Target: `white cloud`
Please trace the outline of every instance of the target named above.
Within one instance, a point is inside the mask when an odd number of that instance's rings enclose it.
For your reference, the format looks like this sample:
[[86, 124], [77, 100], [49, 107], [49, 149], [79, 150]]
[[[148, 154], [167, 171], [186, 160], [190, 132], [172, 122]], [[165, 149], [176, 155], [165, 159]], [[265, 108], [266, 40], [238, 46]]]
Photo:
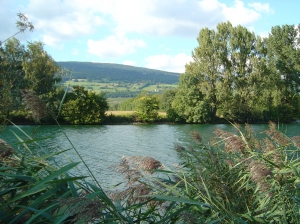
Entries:
[[113, 35], [109, 36], [102, 40], [96, 40], [89, 39], [87, 43], [88, 45], [88, 52], [95, 55], [102, 57], [106, 57], [111, 58], [118, 57], [123, 55], [130, 54], [136, 52], [136, 48], [141, 48], [146, 46], [146, 44], [143, 40], [137, 39], [129, 39], [123, 34], [116, 34], [118, 35]]
[[191, 0], [187, 1], [181, 0], [173, 1], [175, 0], [128, 0], [124, 1], [114, 0], [98, 2], [97, 6], [94, 3], [94, 10], [103, 12], [110, 16], [116, 24], [115, 29], [126, 33], [133, 32], [147, 34], [164, 36], [167, 35], [177, 35], [195, 37], [201, 28], [206, 27], [215, 27], [219, 22], [230, 21], [235, 25], [239, 24], [244, 25], [250, 25], [257, 21], [268, 8], [268, 4], [254, 3], [250, 5], [244, 5], [243, 1], [239, 0], [235, 0], [234, 5], [233, 6], [229, 6], [217, 0]]
[[43, 35], [42, 40], [44, 44], [45, 42], [45, 44], [57, 49], [61, 49], [60, 50], [63, 48], [63, 44], [62, 44], [60, 39], [55, 37], [56, 36], [45, 34], [47, 35]]
[[[43, 37], [43, 41], [47, 44], [49, 44], [52, 46], [59, 45], [59, 42], [63, 41], [77, 38], [84, 35], [89, 35], [96, 31], [96, 28], [101, 25], [105, 24], [105, 20], [100, 18], [97, 14], [92, 13], [92, 7], [86, 8], [82, 1], [81, 2], [82, 7], [81, 8], [69, 0], [62, 1], [58, 0], [54, 0], [50, 1], [46, 0], [30, 0], [27, 8], [28, 14], [35, 27], [35, 32], [41, 33]], [[60, 45], [55, 47], [61, 47]]]
[[36, 28], [45, 34], [54, 36], [57, 38], [75, 38], [81, 35], [88, 35], [94, 32], [97, 27], [110, 23], [114, 28], [116, 32], [124, 32], [128, 33], [132, 32], [162, 36], [167, 35], [177, 35], [195, 37], [201, 28], [206, 27], [215, 27], [219, 22], [228, 20], [235, 24], [248, 25], [260, 18], [261, 14], [270, 11], [269, 5], [256, 2], [245, 6], [241, 0], [235, 0], [234, 6], [228, 6], [220, 2], [220, 0], [148, 0], [128, 0], [124, 1], [116, 0], [100, 0], [96, 1], [92, 0], [63, 0], [54, 0], [50, 1], [46, 0], [30, 0], [28, 8], [29, 13], [33, 17]]
[[233, 25], [249, 25], [258, 20], [261, 16], [261, 15], [258, 11], [251, 9], [245, 7], [244, 3], [240, 0], [235, 0], [235, 4], [234, 7], [229, 7], [223, 6], [223, 14], [225, 15], [226, 19], [230, 21]]
[[256, 11], [261, 12], [271, 13], [272, 11], [269, 5], [269, 3], [261, 4], [263, 3], [256, 2], [254, 3], [250, 3], [247, 5], [255, 9]]
[[128, 60], [126, 60], [121, 63], [125, 65], [135, 66], [137, 64], [136, 61]]
[[175, 55], [167, 55], [165, 54], [150, 56], [145, 59], [146, 63], [146, 67], [150, 68], [155, 69], [173, 72], [183, 73], [185, 70], [185, 65], [190, 62], [192, 61], [192, 57], [187, 55], [183, 53]]

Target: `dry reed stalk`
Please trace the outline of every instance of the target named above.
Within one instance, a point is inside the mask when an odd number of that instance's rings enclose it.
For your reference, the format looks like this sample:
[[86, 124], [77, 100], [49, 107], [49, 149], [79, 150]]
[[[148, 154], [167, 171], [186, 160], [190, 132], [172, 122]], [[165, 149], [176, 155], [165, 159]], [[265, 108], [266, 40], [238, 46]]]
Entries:
[[130, 166], [132, 166], [136, 169], [142, 170], [147, 172], [151, 174], [157, 169], [162, 168], [163, 168], [163, 165], [157, 160], [149, 156], [131, 156], [127, 158], [125, 158]]
[[142, 203], [150, 199], [149, 197], [140, 197], [142, 196], [149, 195], [151, 192], [151, 188], [147, 186], [147, 185], [143, 183], [139, 183], [131, 186], [128, 188], [124, 190], [120, 191], [111, 192], [108, 194], [111, 200], [116, 201], [126, 201], [126, 203], [131, 204]]
[[72, 198], [60, 199], [59, 202], [61, 206], [67, 206], [67, 213], [73, 217], [74, 224], [75, 222], [82, 220], [80, 221], [84, 220], [85, 224], [93, 221], [99, 217], [100, 212], [104, 209], [105, 209], [105, 204], [99, 201], [93, 200], [89, 198], [83, 197], [79, 197], [77, 198]]
[[186, 149], [186, 148], [182, 146], [177, 143], [175, 143], [174, 146], [175, 150], [179, 152], [187, 150]]
[[25, 109], [30, 112], [31, 112], [31, 117], [36, 121], [40, 121], [40, 119], [44, 118], [48, 116], [49, 116], [49, 111], [46, 105], [39, 97], [35, 95], [33, 91], [24, 89], [22, 90], [20, 90], [22, 95], [23, 100], [25, 104]]
[[300, 148], [300, 136], [295, 136], [292, 138], [294, 146], [298, 148], [299, 150]]
[[255, 160], [251, 162], [249, 166], [250, 168], [251, 179], [258, 185], [261, 192], [266, 192], [270, 191], [271, 187], [267, 180], [269, 178], [273, 175], [271, 171], [266, 165], [266, 164], [260, 161]]
[[195, 131], [191, 131], [190, 133], [192, 137], [196, 142], [201, 143], [202, 139], [202, 138], [199, 132]]
[[256, 138], [255, 135], [254, 131], [250, 125], [248, 124], [246, 124], [245, 127], [245, 136], [248, 142], [251, 143], [251, 147], [256, 149], [260, 149], [261, 147], [261, 141]]
[[[127, 183], [126, 184], [127, 188], [125, 190], [112, 192], [109, 193], [109, 197], [114, 201], [123, 201], [129, 204], [142, 203], [148, 201], [151, 197], [140, 197], [143, 196], [148, 195], [152, 193], [151, 189], [144, 181], [145, 174], [153, 174], [154, 170], [164, 167], [161, 163], [153, 158], [148, 156], [145, 157], [141, 156], [136, 156], [124, 157], [123, 155], [121, 162], [113, 167], [117, 172], [125, 175], [124, 179]], [[155, 206], [160, 203], [154, 202], [149, 202], [146, 206]]]
[[214, 132], [214, 133], [217, 137], [222, 139], [225, 143], [225, 150], [228, 152], [240, 152], [244, 154], [245, 153], [246, 145], [242, 138], [241, 138], [235, 134], [225, 131], [219, 129], [215, 131]]
[[273, 162], [277, 165], [281, 165], [282, 163], [282, 157], [279, 150], [271, 140], [267, 138], [264, 138], [263, 140], [264, 144], [264, 148], [263, 146], [262, 148], [266, 155], [267, 154], [272, 156], [267, 156], [272, 159]]
[[14, 153], [14, 149], [5, 141], [2, 139], [0, 139], [0, 156], [1, 158], [5, 158], [9, 157]]
[[266, 134], [277, 143], [281, 146], [289, 145], [291, 143], [290, 139], [286, 136], [284, 135], [276, 129], [276, 124], [272, 122], [270, 122], [269, 125], [269, 130], [266, 131]]

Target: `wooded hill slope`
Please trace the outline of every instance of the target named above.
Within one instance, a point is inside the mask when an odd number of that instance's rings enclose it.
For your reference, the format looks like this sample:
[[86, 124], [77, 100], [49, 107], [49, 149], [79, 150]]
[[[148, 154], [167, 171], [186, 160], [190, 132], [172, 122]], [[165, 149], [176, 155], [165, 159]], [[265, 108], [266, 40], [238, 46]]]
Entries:
[[175, 73], [163, 71], [144, 68], [118, 64], [104, 63], [80, 62], [56, 62], [60, 66], [69, 69], [72, 73], [72, 79], [82, 79], [97, 80], [103, 82], [117, 82], [132, 83], [149, 81], [153, 83], [162, 83], [171, 84], [178, 83], [179, 79], [179, 73]]

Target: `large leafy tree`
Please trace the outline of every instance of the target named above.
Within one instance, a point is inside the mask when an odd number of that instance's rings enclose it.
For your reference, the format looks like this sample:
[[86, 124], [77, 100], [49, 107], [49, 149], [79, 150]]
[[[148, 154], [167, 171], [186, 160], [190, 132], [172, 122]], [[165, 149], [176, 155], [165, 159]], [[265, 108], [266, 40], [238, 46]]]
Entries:
[[0, 50], [0, 57], [1, 62], [0, 71], [0, 95], [1, 101], [0, 105], [1, 109], [0, 109], [4, 114], [8, 115], [9, 111], [13, 109], [18, 109], [19, 104], [20, 106], [21, 98], [20, 89], [25, 88], [24, 77], [24, 72], [22, 69], [22, 62], [25, 51], [24, 46], [20, 44], [18, 40], [14, 38], [10, 38]]
[[209, 105], [209, 112], [210, 120], [214, 120], [216, 115], [217, 107], [217, 101], [216, 92], [217, 94], [216, 84], [220, 76], [219, 72], [220, 64], [219, 59], [217, 54], [218, 50], [218, 41], [216, 38], [216, 34], [214, 30], [210, 30], [206, 28], [200, 31], [197, 39], [199, 44], [199, 46], [193, 51], [192, 56], [194, 61], [186, 66], [186, 73], [193, 77], [197, 82], [197, 87], [203, 95], [205, 100]]
[[254, 33], [249, 31], [244, 27], [240, 26], [234, 27], [228, 22], [219, 24], [217, 28], [218, 29], [217, 38], [220, 42], [218, 50], [218, 58], [220, 61], [219, 67], [221, 72], [218, 94], [218, 106], [221, 115], [228, 119], [242, 122], [251, 121], [258, 115], [255, 111], [255, 108], [260, 107], [257, 103], [259, 102], [258, 97], [260, 97], [258, 93], [260, 88], [258, 86], [261, 82], [264, 76], [268, 75], [265, 63], [262, 48], [258, 48], [258, 45], [262, 42], [261, 38], [257, 38]]
[[195, 48], [192, 55], [194, 60], [190, 64], [186, 65], [186, 70], [180, 80], [179, 90], [176, 96], [173, 104], [178, 114], [182, 116], [189, 122], [207, 122], [214, 121], [217, 115], [227, 119], [242, 122], [249, 122], [258, 119], [263, 119], [265, 111], [269, 109], [269, 104], [273, 102], [273, 97], [270, 90], [275, 86], [277, 75], [270, 79], [271, 70], [266, 55], [267, 52], [265, 42], [262, 38], [256, 37], [254, 33], [241, 26], [233, 27], [231, 23], [219, 23], [216, 30], [204, 29], [200, 30], [198, 39], [199, 46]]
[[38, 96], [52, 91], [55, 84], [61, 81], [60, 75], [60, 68], [49, 54], [45, 51], [41, 42], [34, 42], [27, 45], [27, 49], [23, 63], [22, 62], [23, 69], [25, 72], [25, 78], [27, 87], [35, 92]]
[[78, 86], [74, 86], [72, 92], [68, 94], [67, 99], [63, 106], [62, 113], [63, 118], [68, 122], [72, 124], [97, 124], [102, 122], [105, 116], [105, 113], [108, 108], [108, 104], [106, 99], [103, 94], [97, 94], [93, 92], [85, 90], [84, 87]]
[[278, 118], [287, 117], [285, 118], [292, 119], [296, 116], [299, 111], [299, 103], [300, 81], [300, 25], [296, 26], [292, 25], [285, 25], [279, 26], [272, 27], [271, 31], [267, 40], [268, 57], [273, 65], [273, 75], [280, 77], [277, 84], [277, 91], [280, 96], [277, 101], [277, 105], [275, 108], [279, 111], [277, 114]]

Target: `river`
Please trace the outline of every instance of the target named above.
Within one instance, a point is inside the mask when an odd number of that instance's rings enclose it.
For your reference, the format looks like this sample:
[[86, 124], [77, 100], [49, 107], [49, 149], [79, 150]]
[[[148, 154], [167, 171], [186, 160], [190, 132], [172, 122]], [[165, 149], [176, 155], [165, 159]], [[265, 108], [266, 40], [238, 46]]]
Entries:
[[[171, 170], [173, 165], [180, 163], [180, 159], [177, 153], [174, 149], [174, 144], [188, 145], [193, 143], [190, 137], [190, 131], [195, 130], [200, 132], [204, 143], [208, 143], [213, 135], [213, 130], [220, 129], [230, 131], [235, 131], [232, 125], [222, 124], [215, 125], [197, 124], [172, 125], [164, 124], [162, 125], [120, 125], [62, 126], [62, 130], [56, 126], [45, 125], [37, 126], [19, 126], [23, 131], [34, 139], [38, 139], [37, 143], [42, 147], [36, 149], [36, 153], [43, 152], [44, 149], [50, 152], [72, 148], [71, 144], [64, 135], [62, 131], [63, 130], [76, 148], [103, 187], [106, 188], [121, 181], [120, 178], [112, 168], [112, 166], [119, 162], [123, 156], [131, 156], [135, 155], [150, 156], [158, 160]], [[20, 147], [19, 141], [15, 136], [15, 134], [24, 140], [29, 139], [16, 126], [8, 126], [0, 133], [0, 137], [8, 142], [14, 147]], [[290, 137], [300, 135], [300, 124], [278, 125], [280, 130]], [[58, 162], [65, 163], [68, 158], [74, 161], [80, 161], [73, 149], [71, 149], [57, 158]], [[251, 125], [254, 131], [259, 135], [268, 128], [268, 124]], [[85, 174], [84, 167], [81, 163], [78, 168]]]

